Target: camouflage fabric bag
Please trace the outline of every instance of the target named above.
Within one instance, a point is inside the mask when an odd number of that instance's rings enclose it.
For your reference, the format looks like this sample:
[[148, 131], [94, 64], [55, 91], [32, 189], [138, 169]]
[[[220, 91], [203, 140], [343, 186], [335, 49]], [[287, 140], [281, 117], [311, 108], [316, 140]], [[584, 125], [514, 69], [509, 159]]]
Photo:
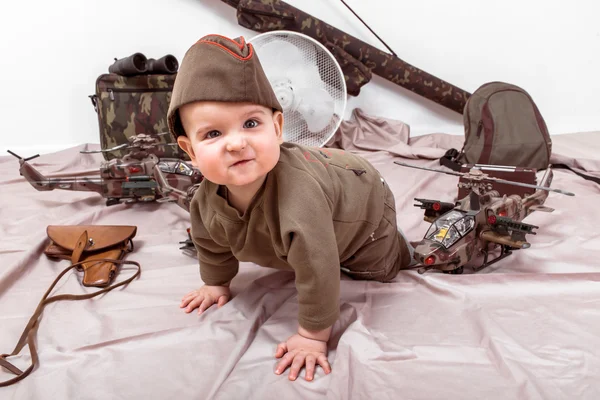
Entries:
[[479, 87], [471, 96], [466, 103], [463, 114], [465, 130], [465, 140], [463, 149], [459, 152], [451, 148], [439, 162], [455, 170], [460, 169], [460, 164], [480, 164], [514, 166], [539, 169], [548, 168], [552, 147], [550, 136], [545, 122], [532, 98], [526, 91], [519, 87], [511, 84], [500, 82], [490, 82]]
[[[98, 116], [101, 148], [105, 150], [120, 145], [129, 143], [129, 138], [138, 134], [163, 134], [158, 136], [161, 143], [174, 143], [172, 137], [168, 133], [167, 122], [166, 118], [176, 74], [146, 74], [127, 77], [115, 74], [102, 74], [96, 80], [96, 93], [90, 97]], [[176, 145], [161, 146], [160, 157], [177, 158], [188, 160], [187, 155]], [[106, 160], [123, 157], [127, 153], [127, 149], [119, 149], [102, 153]]]

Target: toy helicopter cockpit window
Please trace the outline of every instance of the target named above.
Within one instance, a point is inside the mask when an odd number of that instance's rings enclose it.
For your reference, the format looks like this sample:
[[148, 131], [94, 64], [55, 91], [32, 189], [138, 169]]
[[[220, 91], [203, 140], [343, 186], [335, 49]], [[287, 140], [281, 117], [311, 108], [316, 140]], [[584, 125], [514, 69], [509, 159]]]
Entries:
[[458, 241], [462, 237], [472, 230], [475, 225], [474, 217], [466, 215], [462, 212], [454, 210], [443, 215], [433, 222], [426, 234], [425, 238], [441, 243], [444, 247], [448, 248]]
[[174, 163], [169, 163], [164, 161], [160, 161], [158, 165], [162, 172], [167, 173], [173, 173], [190, 176], [193, 174], [193, 169], [184, 163], [179, 161]]
[[190, 168], [187, 164], [180, 162], [179, 161], [176, 167], [176, 168], [179, 173], [186, 175], [192, 175], [193, 171], [191, 167]]

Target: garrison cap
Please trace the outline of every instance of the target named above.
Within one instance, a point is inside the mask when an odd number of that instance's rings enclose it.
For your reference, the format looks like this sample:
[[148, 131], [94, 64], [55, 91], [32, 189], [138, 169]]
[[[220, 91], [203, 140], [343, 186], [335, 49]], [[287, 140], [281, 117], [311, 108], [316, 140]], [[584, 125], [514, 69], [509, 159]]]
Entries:
[[232, 39], [219, 35], [206, 35], [189, 48], [183, 59], [175, 81], [167, 117], [169, 131], [175, 139], [179, 136], [186, 135], [180, 120], [178, 110], [183, 105], [198, 101], [248, 102], [281, 111], [283, 110], [265, 74], [252, 45], [245, 42], [243, 37]]

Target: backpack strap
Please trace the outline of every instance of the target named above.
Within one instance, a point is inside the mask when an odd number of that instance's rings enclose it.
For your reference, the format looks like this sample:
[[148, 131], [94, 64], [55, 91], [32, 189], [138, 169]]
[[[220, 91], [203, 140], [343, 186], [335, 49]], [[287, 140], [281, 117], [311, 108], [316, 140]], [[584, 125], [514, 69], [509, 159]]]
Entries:
[[[39, 360], [35, 344], [35, 335], [38, 325], [38, 320], [45, 306], [56, 301], [65, 300], [79, 300], [88, 299], [109, 291], [116, 288], [127, 284], [140, 275], [141, 267], [138, 262], [112, 259], [100, 259], [94, 261], [106, 261], [118, 264], [128, 264], [137, 266], [137, 270], [135, 274], [128, 279], [105, 288], [91, 293], [80, 295], [64, 294], [48, 297], [60, 279], [71, 269], [83, 264], [83, 261], [73, 264], [62, 271], [53, 282], [40, 301], [24, 330], [19, 340], [12, 353], [0, 355], [0, 366], [5, 368], [17, 377], [4, 381], [0, 381], [0, 387], [11, 385], [25, 378], [32, 372]], [[26, 344], [29, 346], [31, 357], [31, 364], [26, 370], [22, 371], [6, 359], [7, 357], [16, 356]]]
[[454, 148], [450, 148], [444, 155], [444, 156], [439, 159], [440, 165], [445, 166], [453, 171], [460, 172], [462, 164], [456, 160], [462, 155], [462, 151], [460, 152]]
[[571, 171], [575, 174], [587, 180], [589, 180], [598, 184], [600, 184], [600, 178], [585, 174], [576, 170], [565, 164], [552, 164], [552, 167], [555, 168], [567, 169]]

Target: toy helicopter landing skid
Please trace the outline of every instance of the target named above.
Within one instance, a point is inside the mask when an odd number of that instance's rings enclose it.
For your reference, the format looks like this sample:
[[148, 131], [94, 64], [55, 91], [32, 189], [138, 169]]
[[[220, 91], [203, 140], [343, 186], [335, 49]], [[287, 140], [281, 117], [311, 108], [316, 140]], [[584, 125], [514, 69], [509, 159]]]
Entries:
[[[419, 274], [431, 269], [436, 269], [446, 273], [459, 274], [463, 272], [463, 267], [477, 255], [483, 255], [483, 263], [473, 270], [478, 271], [512, 254], [513, 250], [530, 248], [530, 244], [526, 239], [526, 234], [536, 234], [533, 230], [539, 227], [521, 221], [533, 211], [553, 212], [552, 208], [542, 206], [550, 191], [574, 197], [573, 193], [549, 187], [554, 176], [550, 166], [543, 177], [541, 186], [496, 178], [485, 173], [478, 167], [472, 168], [467, 172], [457, 172], [417, 166], [395, 161], [398, 165], [463, 177], [462, 186], [468, 189], [468, 195], [453, 204], [434, 200], [416, 198], [416, 206], [425, 210], [424, 219], [432, 224], [423, 238], [415, 247], [414, 259], [420, 265]], [[516, 195], [501, 195], [491, 186], [495, 182], [537, 189], [534, 193], [523, 197]], [[490, 252], [499, 246], [501, 251], [499, 256], [489, 261]]]
[[[40, 155], [23, 158], [9, 150], [8, 152], [19, 159], [20, 166], [19, 172], [37, 191], [47, 191], [57, 189], [77, 191], [94, 191], [105, 197], [108, 206], [120, 203], [149, 202], [175, 202], [188, 211], [189, 200], [177, 195], [192, 193], [191, 189], [202, 181], [203, 177], [200, 171], [184, 160], [172, 158], [160, 158], [163, 153], [162, 146], [177, 145], [173, 143], [159, 143], [158, 135], [139, 134], [129, 138], [130, 143], [99, 151], [81, 151], [87, 154], [113, 151], [117, 149], [127, 149], [128, 153], [122, 158], [116, 158], [101, 164], [99, 176], [91, 177], [47, 177], [42, 174], [28, 162]], [[177, 196], [171, 195], [176, 190]]]

